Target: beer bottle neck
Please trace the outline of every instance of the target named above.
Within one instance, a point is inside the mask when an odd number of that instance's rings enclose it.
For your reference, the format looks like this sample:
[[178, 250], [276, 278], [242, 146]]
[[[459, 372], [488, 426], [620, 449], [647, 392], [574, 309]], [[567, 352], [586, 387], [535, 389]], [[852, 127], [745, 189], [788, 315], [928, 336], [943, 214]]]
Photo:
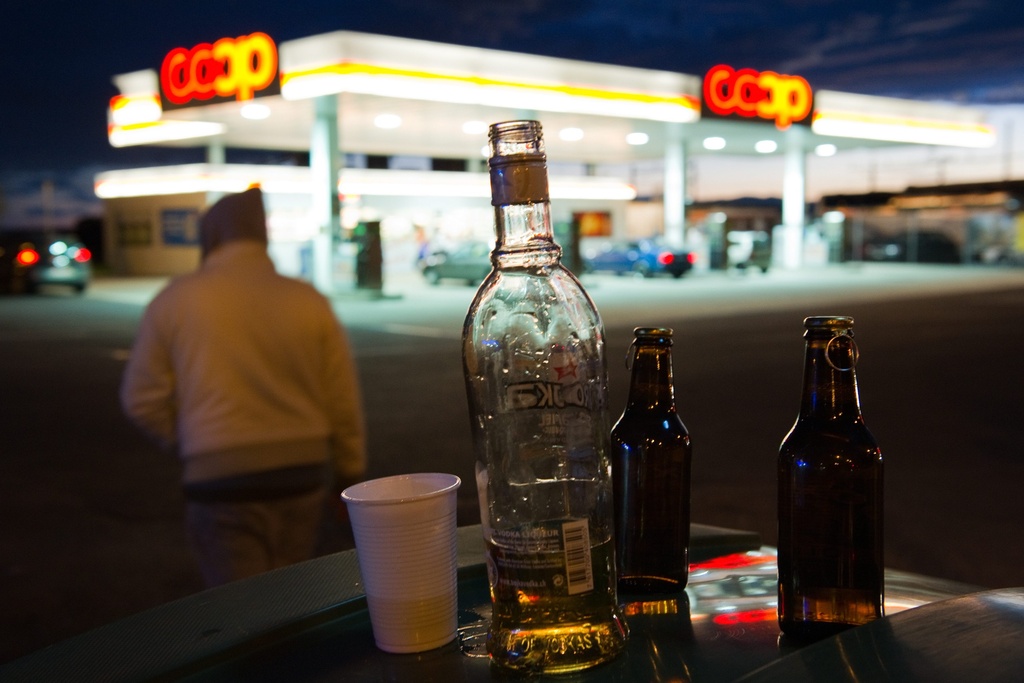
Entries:
[[812, 335], [807, 338], [806, 344], [803, 393], [800, 416], [834, 420], [839, 419], [860, 420], [861, 416], [855, 367], [857, 357], [856, 346], [850, 336]]
[[626, 410], [662, 411], [669, 412], [675, 411], [671, 346], [651, 343], [637, 342], [634, 347], [630, 386]]

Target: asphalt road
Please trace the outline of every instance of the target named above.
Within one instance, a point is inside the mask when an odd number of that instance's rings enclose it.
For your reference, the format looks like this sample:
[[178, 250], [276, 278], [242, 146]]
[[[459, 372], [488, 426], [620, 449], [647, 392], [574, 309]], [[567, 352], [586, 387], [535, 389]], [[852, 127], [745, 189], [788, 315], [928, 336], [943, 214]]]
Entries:
[[[692, 508], [694, 521], [757, 531], [768, 545], [775, 541], [774, 462], [779, 442], [793, 422], [799, 405], [803, 348], [801, 318], [814, 314], [853, 314], [862, 358], [858, 370], [865, 419], [881, 445], [886, 463], [886, 565], [987, 587], [1024, 586], [1024, 545], [1021, 538], [1024, 424], [1024, 353], [1024, 271], [892, 265], [735, 275], [699, 275], [678, 281], [594, 277], [583, 280], [606, 321], [612, 418], [624, 404], [628, 376], [623, 361], [635, 325], [674, 327], [677, 402], [694, 441]], [[202, 589], [183, 537], [177, 463], [156, 451], [120, 416], [116, 390], [142, 307], [163, 281], [104, 279], [81, 298], [56, 291], [35, 297], [0, 297], [0, 663], [82, 631]], [[452, 283], [433, 288], [395, 277], [379, 301], [348, 291], [336, 296], [337, 311], [351, 331], [362, 379], [369, 425], [370, 477], [420, 470], [450, 471], [461, 476], [460, 525], [478, 521], [459, 337], [473, 289]], [[348, 547], [346, 530], [336, 529], [324, 553]]]

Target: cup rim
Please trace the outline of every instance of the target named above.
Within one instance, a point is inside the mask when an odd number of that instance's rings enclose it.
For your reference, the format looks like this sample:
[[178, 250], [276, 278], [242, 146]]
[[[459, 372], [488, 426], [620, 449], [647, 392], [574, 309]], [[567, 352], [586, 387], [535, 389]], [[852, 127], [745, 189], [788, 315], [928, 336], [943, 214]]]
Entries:
[[[458, 488], [461, 484], [461, 479], [456, 475], [447, 473], [431, 472], [418, 472], [394, 475], [372, 479], [352, 485], [342, 491], [341, 498], [346, 504], [367, 505], [391, 505], [442, 496]], [[359, 494], [383, 482], [432, 477], [439, 478], [439, 482], [445, 482], [440, 487], [423, 493], [399, 497], [382, 499], [362, 497]]]

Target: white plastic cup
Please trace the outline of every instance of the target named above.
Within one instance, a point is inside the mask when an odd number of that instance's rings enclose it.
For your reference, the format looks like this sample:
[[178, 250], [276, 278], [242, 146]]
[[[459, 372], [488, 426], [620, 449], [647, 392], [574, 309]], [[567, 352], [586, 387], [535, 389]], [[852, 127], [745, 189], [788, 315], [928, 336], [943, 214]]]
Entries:
[[347, 506], [354, 534], [359, 565], [364, 584], [374, 637], [378, 648], [391, 653], [415, 653], [440, 647], [455, 639], [457, 628], [457, 551], [456, 494], [462, 480], [455, 475], [439, 473], [412, 473], [369, 480], [346, 488], [340, 495]]

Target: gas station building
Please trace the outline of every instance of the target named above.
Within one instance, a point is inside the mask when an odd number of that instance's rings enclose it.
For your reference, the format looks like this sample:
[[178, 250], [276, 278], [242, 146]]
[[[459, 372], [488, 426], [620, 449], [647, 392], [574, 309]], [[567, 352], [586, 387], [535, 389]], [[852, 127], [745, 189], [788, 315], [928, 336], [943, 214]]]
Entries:
[[[198, 217], [219, 196], [258, 184], [266, 196], [272, 255], [280, 271], [309, 279], [324, 292], [352, 282], [359, 239], [378, 234], [383, 247], [383, 274], [412, 269], [419, 240], [441, 244], [494, 238], [485, 152], [488, 123], [521, 118], [540, 119], [545, 129], [554, 223], [589, 240], [657, 236], [674, 245], [723, 242], [722, 226], [695, 226], [687, 221], [687, 161], [702, 155], [777, 156], [784, 160], [777, 190], [782, 199], [781, 223], [772, 230], [774, 264], [793, 269], [805, 263], [807, 160], [812, 154], [827, 155], [858, 148], [904, 145], [991, 147], [996, 138], [982, 111], [963, 106], [816, 90], [801, 76], [720, 65], [699, 76], [341, 31], [278, 43], [261, 32], [170, 50], [160, 66], [113, 77], [120, 94], [110, 101], [107, 132], [112, 146], [151, 145], [205, 148], [204, 163], [103, 172], [95, 177], [95, 192], [104, 202], [107, 258], [115, 272], [130, 275], [168, 275], [193, 270], [199, 262]], [[656, 196], [638, 197], [629, 170], [637, 164], [658, 165], [662, 182]], [[228, 150], [260, 150], [297, 160], [291, 163], [227, 163]]]

